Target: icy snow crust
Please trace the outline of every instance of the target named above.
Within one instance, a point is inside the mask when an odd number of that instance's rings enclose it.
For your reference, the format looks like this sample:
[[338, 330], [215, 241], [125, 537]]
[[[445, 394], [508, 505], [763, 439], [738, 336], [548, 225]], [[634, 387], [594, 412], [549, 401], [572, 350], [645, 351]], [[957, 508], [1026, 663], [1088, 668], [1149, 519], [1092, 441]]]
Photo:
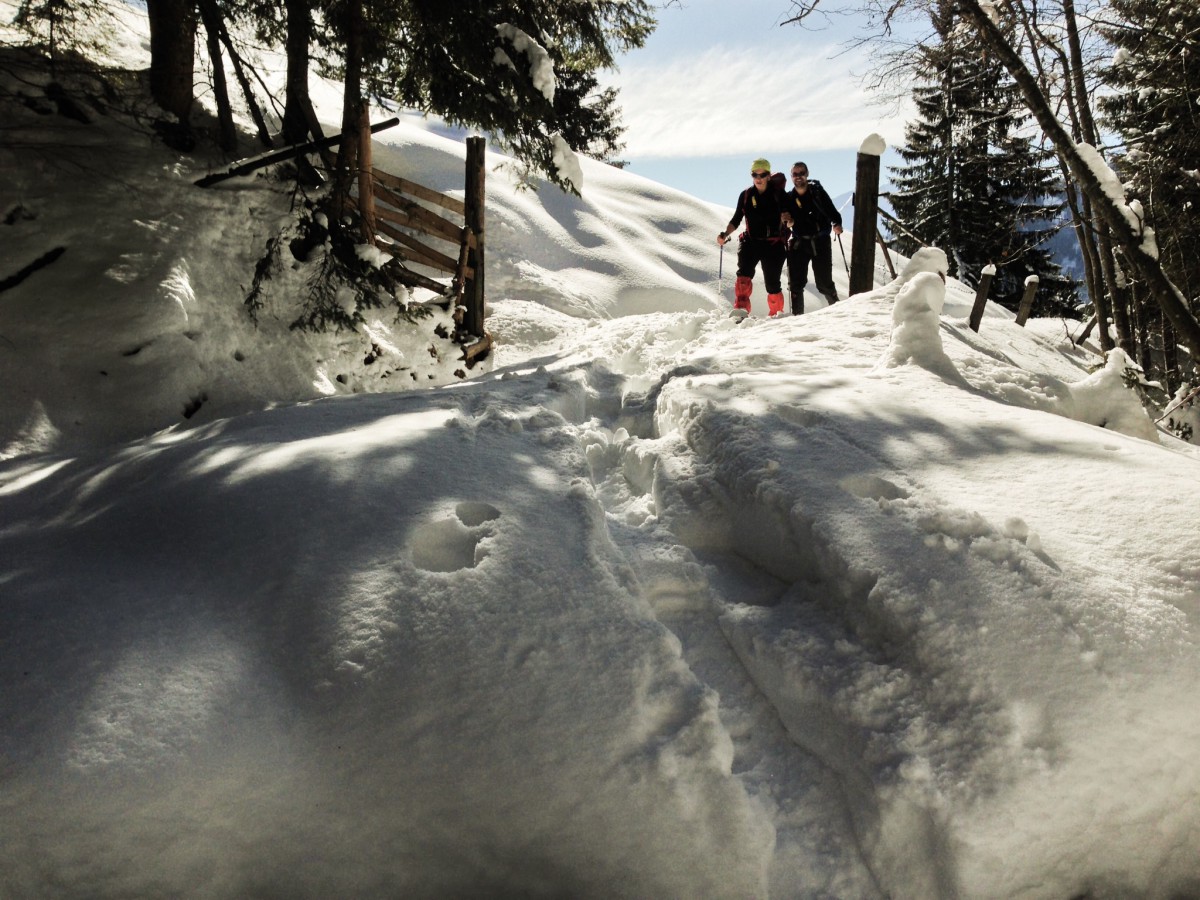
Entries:
[[[584, 198], [516, 192], [501, 172], [489, 172], [489, 328], [499, 341], [491, 371], [460, 382], [436, 360], [421, 372], [435, 387], [400, 392], [352, 367], [353, 344], [293, 344], [285, 331], [247, 334], [234, 266], [218, 266], [223, 250], [250, 264], [280, 212], [254, 179], [208, 194], [189, 187], [193, 173], [154, 166], [130, 198], [102, 184], [71, 199], [104, 226], [96, 241], [3, 294], [7, 400], [42, 410], [41, 446], [27, 440], [0, 467], [0, 897], [285, 897], [1173, 898], [1200, 890], [1200, 663], [1195, 642], [1200, 620], [1200, 458], [1156, 430], [1122, 381], [1119, 356], [1101, 368], [1056, 319], [1015, 327], [1011, 313], [989, 306], [979, 334], [966, 327], [973, 293], [949, 279], [940, 250], [922, 251], [891, 281], [879, 261], [879, 288], [828, 308], [812, 294], [805, 317], [759, 318], [733, 325], [715, 288], [713, 234], [730, 213], [585, 159]], [[380, 153], [398, 173], [449, 191], [461, 174], [462, 145], [405, 126]], [[48, 241], [67, 234], [57, 191], [68, 175], [16, 167]], [[182, 428], [173, 405], [199, 387], [211, 398]], [[429, 357], [429, 336], [388, 332], [398, 352]], [[87, 385], [102, 358], [121, 387], [108, 396]], [[170, 199], [174, 218], [148, 217], [146, 196]], [[319, 370], [330, 376], [331, 398], [311, 386]], [[4, 272], [26, 256], [4, 243]]]

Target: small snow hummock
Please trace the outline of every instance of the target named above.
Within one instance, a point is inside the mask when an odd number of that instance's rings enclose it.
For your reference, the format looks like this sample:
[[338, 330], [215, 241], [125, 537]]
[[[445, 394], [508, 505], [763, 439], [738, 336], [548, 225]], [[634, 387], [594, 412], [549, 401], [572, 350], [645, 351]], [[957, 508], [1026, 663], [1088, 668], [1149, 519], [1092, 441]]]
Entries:
[[1126, 384], [1125, 373], [1133, 365], [1123, 350], [1115, 348], [1109, 351], [1105, 366], [1075, 384], [1068, 385], [1072, 408], [1066, 413], [1073, 419], [1158, 443], [1157, 429], [1135, 394]]
[[934, 371], [945, 371], [946, 367], [953, 367], [942, 345], [940, 316], [945, 300], [945, 284], [939, 275], [931, 272], [919, 272], [900, 289], [893, 308], [893, 329], [890, 343], [881, 362], [881, 367], [890, 368], [911, 362]]

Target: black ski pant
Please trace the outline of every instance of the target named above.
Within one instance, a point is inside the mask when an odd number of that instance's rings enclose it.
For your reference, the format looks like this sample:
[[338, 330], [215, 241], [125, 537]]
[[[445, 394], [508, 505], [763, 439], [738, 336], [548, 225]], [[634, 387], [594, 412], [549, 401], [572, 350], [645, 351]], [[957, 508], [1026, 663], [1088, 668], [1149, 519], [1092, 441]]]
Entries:
[[810, 238], [797, 238], [790, 241], [786, 252], [792, 315], [798, 315], [804, 312], [803, 293], [807, 283], [808, 268], [811, 262], [815, 286], [830, 304], [835, 303], [838, 299], [832, 276], [832, 244], [829, 235]]
[[781, 277], [786, 253], [783, 241], [778, 239], [758, 239], [748, 238], [740, 243], [737, 256], [737, 276], [742, 277], [753, 278], [756, 265], [761, 264], [765, 287], [768, 294], [782, 294]]

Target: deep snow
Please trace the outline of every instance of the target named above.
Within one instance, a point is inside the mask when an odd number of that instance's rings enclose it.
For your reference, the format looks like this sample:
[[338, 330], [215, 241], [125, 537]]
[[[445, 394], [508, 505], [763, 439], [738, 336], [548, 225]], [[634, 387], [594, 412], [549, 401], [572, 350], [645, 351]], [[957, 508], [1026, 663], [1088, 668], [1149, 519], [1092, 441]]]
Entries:
[[[1019, 329], [1005, 310], [989, 307], [979, 334], [967, 328], [971, 292], [938, 276], [945, 259], [927, 250], [876, 289], [828, 308], [814, 293], [804, 317], [758, 318], [734, 325], [715, 286], [720, 209], [585, 159], [582, 198], [516, 191], [503, 171], [489, 171], [489, 327], [499, 343], [493, 359], [465, 381], [453, 375], [452, 349], [378, 320], [391, 376], [362, 362], [357, 337], [303, 338], [285, 328], [286, 290], [271, 298], [280, 314], [254, 330], [242, 307], [244, 280], [287, 206], [271, 181], [246, 178], [220, 191], [192, 188], [203, 159], [179, 159], [109, 115], [84, 124], [15, 107], [0, 159], [5, 194], [0, 276], [53, 246], [68, 246], [61, 259], [0, 295], [0, 360], [5, 378], [0, 523], [0, 895], [16, 897], [475, 896], [865, 898], [1111, 898], [1200, 896], [1199, 538], [1200, 464], [1194, 448], [1158, 431], [1122, 379], [1123, 360], [1071, 344], [1072, 323], [1038, 319]], [[461, 181], [462, 146], [408, 124], [381, 136], [377, 161], [446, 191]], [[199, 393], [208, 399], [186, 420], [179, 410]]]

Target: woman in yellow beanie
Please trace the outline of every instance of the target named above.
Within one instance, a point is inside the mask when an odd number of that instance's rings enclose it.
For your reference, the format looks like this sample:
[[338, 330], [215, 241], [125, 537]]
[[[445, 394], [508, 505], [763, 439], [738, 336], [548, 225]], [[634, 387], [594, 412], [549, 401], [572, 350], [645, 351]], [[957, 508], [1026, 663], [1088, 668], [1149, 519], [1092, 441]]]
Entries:
[[754, 269], [761, 263], [766, 290], [769, 316], [775, 316], [784, 310], [781, 277], [786, 252], [782, 228], [784, 221], [783, 185], [773, 180], [769, 161], [760, 157], [751, 163], [752, 186], [740, 193], [733, 217], [717, 238], [718, 245], [724, 245], [735, 228], [745, 219], [746, 227], [740, 237], [733, 315], [740, 319], [750, 314]]

